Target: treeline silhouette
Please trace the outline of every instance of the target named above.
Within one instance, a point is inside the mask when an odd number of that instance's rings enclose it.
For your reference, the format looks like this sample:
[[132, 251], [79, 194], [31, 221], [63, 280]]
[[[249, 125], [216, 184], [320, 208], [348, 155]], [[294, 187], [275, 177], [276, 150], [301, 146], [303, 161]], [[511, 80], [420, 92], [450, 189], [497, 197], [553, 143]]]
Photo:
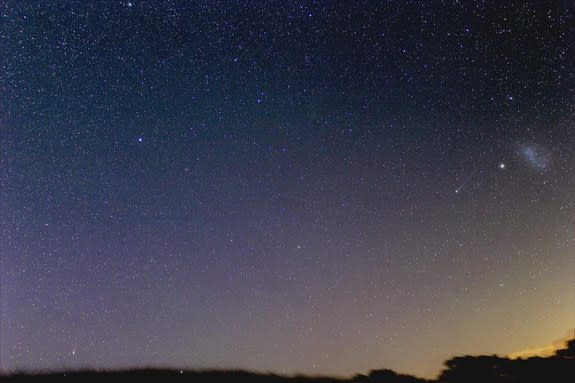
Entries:
[[0, 375], [0, 381], [5, 382], [17, 383], [29, 381], [43, 383], [60, 381], [99, 382], [109, 379], [117, 382], [132, 381], [173, 381], [207, 383], [238, 383], [242, 382], [261, 383], [430, 383], [548, 383], [575, 383], [575, 338], [567, 342], [566, 348], [556, 351], [554, 355], [549, 357], [532, 357], [524, 359], [512, 359], [496, 356], [467, 356], [455, 357], [446, 361], [444, 369], [436, 380], [428, 380], [408, 375], [398, 374], [389, 369], [373, 370], [366, 375], [359, 374], [349, 379], [326, 377], [295, 376], [291, 377], [269, 374], [261, 374], [239, 370], [223, 371], [214, 370], [208, 371], [184, 371], [157, 369], [147, 369], [116, 371], [90, 371], [58, 372], [35, 374], [20, 373], [9, 375]]
[[510, 382], [533, 383], [538, 382], [560, 383], [575, 382], [575, 338], [567, 342], [567, 347], [557, 351], [552, 357], [532, 357], [524, 359], [512, 359], [495, 356], [473, 356], [455, 357], [445, 362], [446, 367], [439, 377], [438, 382], [454, 383], [467, 382], [471, 383], [480, 382], [490, 382], [505, 383]]

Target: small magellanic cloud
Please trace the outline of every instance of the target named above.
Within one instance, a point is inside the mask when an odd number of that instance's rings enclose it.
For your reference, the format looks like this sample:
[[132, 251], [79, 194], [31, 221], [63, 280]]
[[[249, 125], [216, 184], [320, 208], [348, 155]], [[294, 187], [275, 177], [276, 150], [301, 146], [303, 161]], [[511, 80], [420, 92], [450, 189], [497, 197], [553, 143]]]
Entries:
[[528, 145], [524, 145], [520, 148], [519, 153], [520, 157], [532, 168], [540, 171], [544, 171], [549, 169], [551, 158], [550, 152], [547, 149], [540, 145], [534, 144], [530, 144]]

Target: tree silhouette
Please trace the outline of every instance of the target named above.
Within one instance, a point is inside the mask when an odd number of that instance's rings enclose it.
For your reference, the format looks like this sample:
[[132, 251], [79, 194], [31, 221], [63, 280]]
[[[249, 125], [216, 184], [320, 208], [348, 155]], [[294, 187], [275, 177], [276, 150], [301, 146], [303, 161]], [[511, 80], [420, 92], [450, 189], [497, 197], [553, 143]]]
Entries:
[[575, 338], [567, 342], [567, 345], [565, 349], [561, 349], [556, 351], [556, 356], [568, 359], [575, 359]]

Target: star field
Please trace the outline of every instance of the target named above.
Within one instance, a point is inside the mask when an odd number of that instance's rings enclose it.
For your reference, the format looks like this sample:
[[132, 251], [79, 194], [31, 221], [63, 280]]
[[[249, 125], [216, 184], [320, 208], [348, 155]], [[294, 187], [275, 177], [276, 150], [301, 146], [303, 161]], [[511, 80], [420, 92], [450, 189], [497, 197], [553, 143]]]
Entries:
[[457, 354], [504, 354], [545, 346], [572, 328], [575, 315], [575, 156], [574, 56], [575, 8], [568, 2], [530, 1], [360, 1], [64, 1], [6, 2], [0, 6], [1, 225], [0, 264], [1, 306], [0, 367], [3, 371], [158, 366], [177, 368], [240, 368], [261, 371], [349, 376], [380, 367], [435, 378], [443, 360]]

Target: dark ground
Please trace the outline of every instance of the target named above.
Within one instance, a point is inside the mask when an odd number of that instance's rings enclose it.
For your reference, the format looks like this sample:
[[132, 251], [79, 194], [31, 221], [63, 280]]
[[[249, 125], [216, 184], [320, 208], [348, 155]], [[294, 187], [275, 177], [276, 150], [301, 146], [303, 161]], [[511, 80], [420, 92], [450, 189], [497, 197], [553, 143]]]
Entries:
[[341, 379], [326, 377], [318, 377], [296, 376], [290, 377], [271, 374], [260, 374], [243, 371], [184, 371], [156, 369], [148, 369], [117, 371], [93, 371], [57, 372], [34, 374], [23, 373], [0, 377], [1, 382], [28, 382], [76, 381], [87, 382], [107, 380], [120, 381], [177, 381], [219, 383], [249, 382], [256, 383], [333, 383], [355, 382], [360, 383], [413, 383], [432, 382], [455, 383], [485, 383], [494, 382], [533, 383], [538, 382], [566, 383], [575, 381], [575, 339], [571, 339], [565, 349], [557, 351], [555, 355], [547, 358], [510, 359], [497, 356], [469, 356], [455, 357], [445, 362], [445, 368], [436, 380], [426, 380], [407, 375], [400, 375], [389, 369], [373, 370], [367, 375], [361, 374], [349, 379]]

